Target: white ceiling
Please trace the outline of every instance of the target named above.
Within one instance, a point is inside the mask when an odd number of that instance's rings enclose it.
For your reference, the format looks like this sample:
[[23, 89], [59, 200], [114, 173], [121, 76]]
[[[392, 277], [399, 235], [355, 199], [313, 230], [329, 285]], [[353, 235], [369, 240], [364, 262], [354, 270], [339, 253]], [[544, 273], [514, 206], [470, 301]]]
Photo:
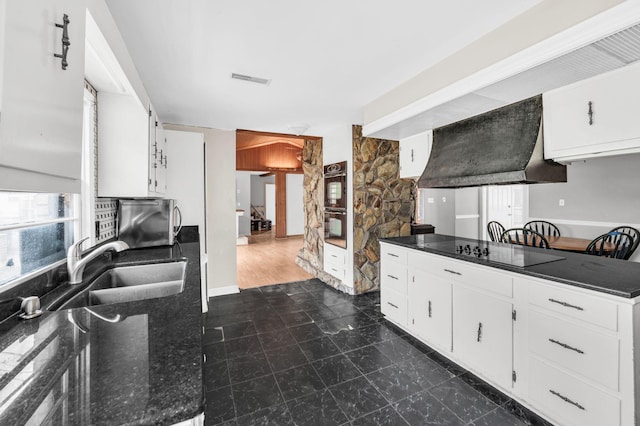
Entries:
[[[135, 0], [106, 0], [161, 120], [166, 122], [224, 129], [243, 129], [289, 133], [288, 126], [299, 123], [310, 124], [306, 134], [321, 136], [340, 125], [362, 123], [362, 108], [368, 103], [442, 59], [533, 6], [542, 0], [395, 0], [327, 0], [314, 2], [297, 0]], [[268, 86], [230, 79], [231, 72], [272, 79]]]

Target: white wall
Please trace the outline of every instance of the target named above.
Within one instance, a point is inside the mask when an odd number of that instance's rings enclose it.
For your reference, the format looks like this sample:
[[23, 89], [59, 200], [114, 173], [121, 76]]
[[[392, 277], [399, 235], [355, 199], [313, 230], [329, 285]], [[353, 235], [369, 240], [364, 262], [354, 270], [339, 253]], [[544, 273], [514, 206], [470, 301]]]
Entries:
[[343, 282], [346, 286], [353, 287], [353, 187], [353, 149], [352, 124], [345, 124], [337, 128], [323, 137], [323, 165], [340, 162], [347, 161], [347, 200], [349, 200], [347, 204], [347, 251], [345, 270], [346, 268], [346, 274]]
[[[616, 226], [627, 225], [640, 229], [640, 169], [640, 154], [613, 157], [599, 158], [576, 162], [567, 166], [567, 183], [529, 185], [529, 219], [545, 219], [557, 225], [564, 236], [592, 239]], [[632, 260], [640, 261], [640, 250], [633, 254]], [[559, 205], [559, 200], [564, 200], [564, 206]]]
[[303, 190], [303, 174], [286, 174], [286, 232], [287, 236], [300, 235], [304, 234], [304, 213]]
[[251, 204], [254, 206], [265, 206], [265, 183], [271, 183], [275, 184], [275, 177], [274, 175], [263, 177], [256, 175], [251, 175]]
[[166, 198], [175, 199], [181, 213], [183, 226], [198, 226], [200, 242], [202, 295], [203, 311], [207, 311], [207, 269], [205, 214], [205, 167], [204, 142], [202, 133], [176, 131], [172, 130], [165, 130], [167, 142], [167, 157], [170, 165], [167, 169], [167, 185]]
[[236, 172], [235, 131], [231, 131], [188, 126], [165, 124], [165, 129], [196, 132], [204, 134], [206, 174], [205, 184], [206, 188], [206, 217], [208, 262], [207, 283], [210, 297], [234, 292], [238, 292], [237, 278], [236, 233], [235, 223], [236, 219], [236, 198], [234, 181]]
[[239, 235], [251, 235], [251, 218], [250, 214], [251, 196], [251, 173], [246, 171], [236, 171], [236, 208], [239, 209], [244, 210], [244, 214], [238, 218], [239, 230]]

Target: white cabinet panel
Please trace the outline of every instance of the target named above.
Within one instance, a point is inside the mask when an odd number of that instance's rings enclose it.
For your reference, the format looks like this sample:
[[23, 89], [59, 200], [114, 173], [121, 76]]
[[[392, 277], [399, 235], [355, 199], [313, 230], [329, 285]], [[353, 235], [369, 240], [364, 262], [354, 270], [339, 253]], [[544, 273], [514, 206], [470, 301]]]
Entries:
[[417, 334], [431, 344], [441, 348], [446, 351], [450, 351], [452, 343], [452, 286], [450, 282], [418, 269], [413, 269], [410, 273], [408, 302], [409, 306], [409, 324]]
[[529, 303], [536, 306], [582, 321], [602, 327], [614, 331], [618, 330], [618, 308], [616, 304], [595, 296], [590, 296], [578, 291], [573, 291], [528, 280], [518, 279], [518, 281], [535, 286], [535, 291], [531, 291], [529, 297]]
[[[7, 0], [0, 4], [5, 14], [2, 29], [3, 48], [0, 75], [1, 79], [0, 152], [0, 165], [79, 180], [81, 166], [83, 97], [85, 13], [85, 3], [72, 0], [43, 0], [17, 1]], [[62, 52], [62, 28], [57, 28], [55, 24], [62, 24], [64, 13], [69, 17], [68, 32], [70, 44], [67, 54], [68, 67], [63, 71], [60, 59], [53, 56]]]
[[459, 286], [453, 286], [453, 351], [460, 359], [464, 359], [467, 364], [505, 388], [511, 388], [512, 382], [512, 345], [513, 337], [512, 304], [508, 302]]
[[634, 64], [543, 94], [545, 157], [560, 160], [567, 160], [640, 151], [640, 122], [637, 118], [640, 114], [640, 87], [637, 83], [640, 78], [640, 64]]
[[421, 176], [427, 164], [431, 148], [432, 138], [432, 130], [399, 140], [400, 148], [400, 178], [413, 178]]
[[382, 286], [381, 289], [381, 312], [391, 321], [404, 327], [407, 325], [407, 296]]
[[620, 425], [620, 400], [600, 391], [577, 379], [533, 357], [530, 361], [530, 371], [529, 396], [532, 403], [541, 410], [566, 425], [587, 426]]
[[579, 326], [533, 310], [529, 314], [529, 345], [530, 351], [550, 360], [562, 367], [573, 371], [589, 379], [600, 383], [615, 391], [619, 391], [619, 345], [617, 337], [600, 333], [586, 327]]

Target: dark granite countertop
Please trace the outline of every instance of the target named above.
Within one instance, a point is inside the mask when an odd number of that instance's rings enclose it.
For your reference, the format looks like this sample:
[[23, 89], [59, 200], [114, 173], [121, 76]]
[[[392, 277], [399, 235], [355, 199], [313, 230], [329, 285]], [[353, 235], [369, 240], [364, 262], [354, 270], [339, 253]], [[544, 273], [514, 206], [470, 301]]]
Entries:
[[[477, 258], [462, 254], [448, 253], [425, 246], [425, 243], [431, 243], [454, 240], [453, 236], [434, 234], [424, 234], [393, 238], [380, 239], [380, 241], [422, 251], [436, 254], [452, 258], [534, 277], [541, 278], [625, 298], [634, 298], [640, 296], [640, 263], [563, 251], [525, 247], [521, 249], [533, 254], [548, 254], [560, 256], [565, 259], [530, 266], [518, 267]], [[489, 242], [473, 240], [482, 245]], [[500, 243], [488, 243], [494, 245], [509, 245]]]
[[86, 281], [114, 265], [165, 262], [187, 259], [185, 291], [176, 295], [139, 301], [48, 312], [45, 307], [71, 287], [64, 282], [42, 298], [43, 315], [33, 320], [20, 320], [15, 315], [0, 323], [0, 424], [46, 423], [71, 425], [172, 424], [193, 418], [204, 411], [204, 398], [202, 376], [202, 328], [199, 242], [181, 242], [171, 246], [129, 250], [116, 254], [101, 256], [85, 270]]

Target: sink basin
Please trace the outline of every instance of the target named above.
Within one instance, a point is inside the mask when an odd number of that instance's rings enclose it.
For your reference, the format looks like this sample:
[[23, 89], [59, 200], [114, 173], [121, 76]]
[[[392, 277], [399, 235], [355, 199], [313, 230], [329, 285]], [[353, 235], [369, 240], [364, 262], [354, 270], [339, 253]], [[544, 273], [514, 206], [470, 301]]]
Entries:
[[163, 297], [180, 293], [184, 290], [186, 261], [177, 262], [124, 266], [111, 268], [100, 275], [79, 292], [62, 298], [52, 303], [48, 310], [57, 310], [134, 301]]

